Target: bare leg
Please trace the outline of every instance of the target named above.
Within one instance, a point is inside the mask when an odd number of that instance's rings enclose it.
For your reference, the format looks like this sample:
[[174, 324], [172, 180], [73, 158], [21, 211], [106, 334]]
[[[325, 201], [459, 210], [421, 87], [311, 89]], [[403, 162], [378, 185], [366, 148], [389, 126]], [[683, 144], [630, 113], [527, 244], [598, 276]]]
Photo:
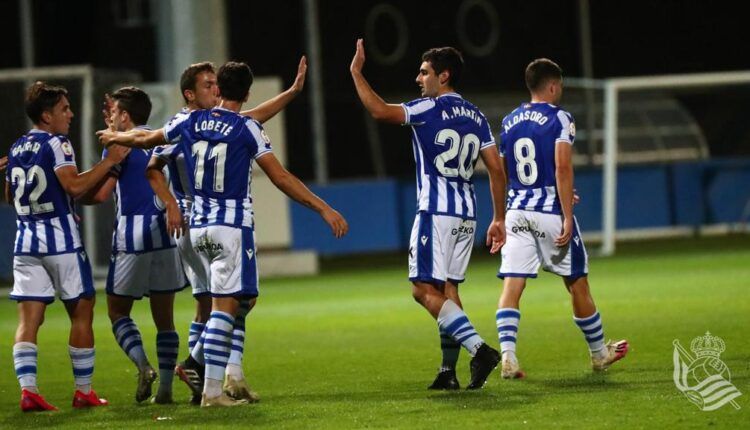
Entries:
[[69, 342], [70, 345], [77, 348], [91, 348], [94, 346], [93, 319], [93, 313], [95, 301], [95, 296], [88, 298], [84, 298], [71, 302], [66, 302], [65, 306], [71, 320], [71, 328]]
[[576, 318], [585, 318], [593, 315], [596, 311], [596, 307], [593, 299], [591, 295], [589, 286], [586, 275], [575, 280], [571, 280], [564, 278], [565, 285], [571, 296], [573, 310]]

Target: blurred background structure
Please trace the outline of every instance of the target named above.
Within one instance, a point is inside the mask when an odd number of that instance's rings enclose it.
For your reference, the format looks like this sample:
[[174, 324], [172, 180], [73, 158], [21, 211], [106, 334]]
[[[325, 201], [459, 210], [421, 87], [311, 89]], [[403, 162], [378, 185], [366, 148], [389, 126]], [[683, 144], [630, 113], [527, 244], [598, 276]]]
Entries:
[[[101, 155], [92, 132], [102, 127], [99, 109], [103, 94], [127, 83], [144, 87], [155, 103], [150, 126], [159, 127], [180, 107], [179, 74], [190, 63], [207, 60], [220, 64], [230, 59], [248, 62], [258, 78], [249, 105], [258, 103], [291, 85], [300, 56], [307, 54], [310, 66], [304, 92], [266, 127], [284, 163], [350, 220], [351, 232], [345, 240], [335, 241], [317, 216], [283, 199], [261, 175], [254, 179], [260, 250], [293, 250], [300, 259], [282, 264], [282, 271], [315, 269], [313, 254], [333, 255], [405, 250], [415, 207], [414, 167], [409, 129], [375, 124], [357, 100], [348, 70], [356, 38], [364, 36], [367, 53], [365, 76], [387, 102], [398, 103], [420, 97], [415, 80], [422, 52], [431, 47], [450, 45], [462, 50], [467, 65], [459, 91], [484, 112], [496, 133], [502, 117], [528, 98], [523, 79], [523, 69], [533, 58], [549, 57], [561, 65], [567, 78], [563, 107], [576, 117], [576, 187], [583, 200], [575, 210], [589, 243], [601, 241], [603, 254], [613, 254], [616, 239], [745, 231], [750, 213], [750, 121], [746, 120], [750, 89], [750, 59], [742, 42], [745, 36], [738, 5], [734, 2], [652, 1], [435, 0], [430, 2], [307, 0], [250, 1], [244, 0], [3, 0], [0, 66], [0, 106], [5, 117], [0, 124], [0, 152], [6, 153], [13, 141], [30, 127], [23, 111], [23, 90], [33, 79], [44, 79], [67, 86], [76, 118], [71, 133], [81, 169], [90, 166]], [[101, 273], [109, 259], [112, 204], [84, 211], [86, 245]], [[0, 278], [12, 276], [13, 206], [0, 206], [0, 242]], [[487, 180], [481, 174], [476, 180], [480, 212], [479, 237], [491, 216]]]

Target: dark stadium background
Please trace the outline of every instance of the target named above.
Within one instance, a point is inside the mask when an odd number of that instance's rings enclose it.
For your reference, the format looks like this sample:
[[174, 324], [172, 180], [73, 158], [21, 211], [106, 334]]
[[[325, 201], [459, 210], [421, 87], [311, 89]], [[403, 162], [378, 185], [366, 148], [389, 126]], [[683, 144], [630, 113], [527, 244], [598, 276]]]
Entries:
[[[746, 30], [737, 2], [655, 1], [638, 0], [626, 2], [590, 1], [590, 13], [594, 78], [750, 69], [750, 57], [744, 44]], [[385, 2], [402, 11], [407, 20], [408, 43], [404, 53], [396, 63], [384, 65], [369, 56], [364, 72], [375, 88], [392, 103], [419, 96], [414, 80], [421, 53], [430, 46], [451, 45], [461, 48], [456, 20], [459, 1], [324, 1], [319, 2], [330, 178], [371, 177], [374, 169], [368, 159], [364, 119], [347, 71], [357, 37], [362, 37], [367, 11]], [[126, 0], [33, 0], [35, 65], [46, 66], [89, 63], [98, 68], [128, 69], [140, 74], [144, 81], [158, 80], [156, 38], [150, 2]], [[492, 1], [499, 21], [499, 44], [484, 57], [465, 53], [467, 68], [460, 90], [468, 93], [509, 92], [525, 98], [521, 71], [530, 59], [546, 55], [560, 63], [568, 76], [582, 76], [577, 0], [552, 1], [530, 1]], [[290, 85], [299, 56], [305, 52], [304, 10], [301, 0], [254, 1], [227, 0], [230, 57], [248, 62], [257, 75], [279, 75]], [[737, 94], [737, 90], [724, 90], [705, 95], [686, 96], [683, 101], [702, 127], [708, 139], [712, 156], [750, 155], [750, 124], [745, 119], [745, 94]], [[308, 96], [303, 95], [287, 109], [286, 126], [290, 169], [305, 179], [313, 178], [312, 150]], [[411, 150], [407, 129], [380, 127], [387, 175], [405, 177], [412, 175]], [[20, 27], [18, 1], [3, 0], [0, 31], [3, 41], [0, 68], [21, 68]], [[476, 8], [470, 15], [465, 37], [478, 44], [487, 38], [489, 22]], [[383, 52], [391, 52], [396, 45], [397, 29], [385, 19], [375, 27], [375, 42]], [[134, 26], [117, 25], [117, 15], [126, 1], [143, 9], [144, 23]], [[363, 162], [350, 162], [360, 156]]]

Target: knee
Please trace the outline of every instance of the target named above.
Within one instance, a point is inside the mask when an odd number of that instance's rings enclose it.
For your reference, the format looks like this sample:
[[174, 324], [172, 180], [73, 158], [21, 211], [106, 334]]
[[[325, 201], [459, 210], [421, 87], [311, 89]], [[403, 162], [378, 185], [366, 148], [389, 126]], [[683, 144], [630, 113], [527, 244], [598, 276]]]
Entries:
[[423, 304], [427, 294], [427, 290], [425, 286], [418, 284], [413, 284], [412, 289], [412, 296], [414, 300], [418, 303]]
[[256, 304], [257, 300], [257, 297], [249, 300], [248, 307], [248, 312], [252, 310]]

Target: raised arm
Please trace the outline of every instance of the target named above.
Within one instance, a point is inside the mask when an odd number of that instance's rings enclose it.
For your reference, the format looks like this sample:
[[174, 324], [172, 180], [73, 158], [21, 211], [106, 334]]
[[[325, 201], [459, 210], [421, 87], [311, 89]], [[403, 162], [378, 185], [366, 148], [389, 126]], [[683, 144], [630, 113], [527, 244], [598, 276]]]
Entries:
[[319, 213], [319, 214], [330, 227], [335, 237], [340, 238], [346, 234], [348, 230], [348, 225], [345, 219], [340, 214], [312, 192], [295, 176], [286, 170], [272, 153], [265, 154], [255, 160], [271, 180], [274, 185], [292, 199], [301, 204]]
[[55, 172], [65, 192], [76, 200], [85, 197], [87, 193], [95, 187], [109, 174], [112, 167], [120, 163], [126, 157], [130, 150], [129, 148], [118, 146], [110, 149], [106, 157], [99, 162], [86, 172], [80, 173], [74, 165], [68, 165], [57, 168]]
[[504, 244], [506, 239], [505, 224], [506, 181], [505, 166], [494, 145], [482, 149], [480, 155], [487, 169], [489, 177], [489, 183], [493, 206], [493, 218], [488, 228], [487, 232], [486, 245], [490, 247], [490, 254], [496, 254]]
[[387, 104], [371, 87], [362, 74], [362, 70], [365, 60], [364, 48], [362, 39], [358, 39], [356, 43], [356, 51], [350, 66], [350, 70], [358, 96], [364, 106], [375, 120], [395, 124], [404, 124], [406, 120], [406, 116], [402, 106], [397, 104]]
[[165, 205], [167, 212], [167, 223], [168, 233], [172, 236], [179, 238], [182, 234], [186, 233], [184, 219], [176, 199], [169, 189], [168, 183], [163, 171], [163, 169], [166, 165], [166, 161], [158, 157], [154, 156], [149, 161], [146, 171], [146, 176], [155, 194]]
[[168, 143], [166, 142], [163, 129], [151, 130], [140, 129], [136, 128], [126, 132], [118, 132], [108, 129], [97, 131], [97, 135], [101, 144], [106, 147], [113, 145], [117, 145], [129, 147], [148, 149]]
[[558, 141], [555, 145], [556, 183], [558, 195], [563, 215], [563, 232], [555, 240], [556, 245], [560, 247], [567, 245], [571, 238], [573, 227], [573, 180], [574, 176], [572, 162], [572, 145], [564, 141]]
[[274, 97], [249, 110], [240, 112], [241, 115], [250, 117], [261, 123], [268, 121], [282, 110], [302, 91], [305, 82], [307, 67], [306, 57], [302, 56], [299, 63], [296, 77], [291, 87]]

